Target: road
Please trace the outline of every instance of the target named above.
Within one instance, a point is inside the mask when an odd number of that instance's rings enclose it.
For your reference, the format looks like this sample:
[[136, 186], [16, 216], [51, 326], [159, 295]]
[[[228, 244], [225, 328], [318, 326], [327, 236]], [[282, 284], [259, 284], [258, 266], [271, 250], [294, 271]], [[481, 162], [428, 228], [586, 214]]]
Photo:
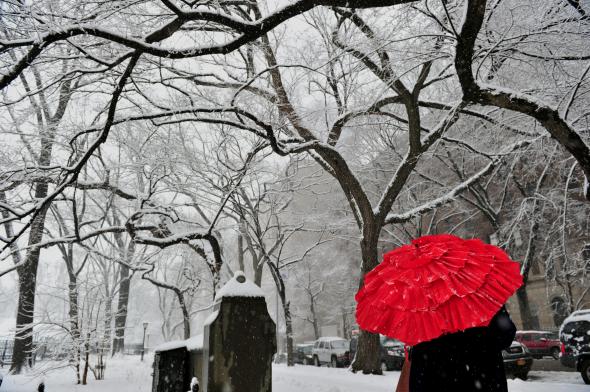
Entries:
[[558, 371], [571, 372], [575, 372], [575, 369], [566, 367], [562, 365], [559, 360], [552, 359], [548, 358], [544, 358], [539, 360], [537, 359], [533, 360], [533, 365], [531, 370], [536, 371]]

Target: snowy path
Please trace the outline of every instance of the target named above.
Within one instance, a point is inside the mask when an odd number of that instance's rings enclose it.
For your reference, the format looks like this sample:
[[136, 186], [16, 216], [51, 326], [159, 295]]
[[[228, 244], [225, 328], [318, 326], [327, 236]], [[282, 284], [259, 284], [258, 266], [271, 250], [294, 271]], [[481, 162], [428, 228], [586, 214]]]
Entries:
[[[275, 366], [273, 370], [273, 392], [298, 392], [302, 391], [325, 392], [356, 392], [360, 391], [375, 392], [394, 392], [400, 372], [386, 372], [384, 376], [373, 376], [355, 375], [345, 369], [319, 368], [308, 366], [297, 366], [289, 369], [285, 366]], [[508, 380], [509, 392], [588, 392], [588, 387], [583, 382], [579, 373], [567, 372], [531, 372], [530, 381], [514, 380]]]
[[[107, 379], [103, 381], [94, 381], [91, 376], [89, 386], [75, 386], [71, 369], [64, 369], [52, 372], [44, 377], [38, 376], [33, 379], [21, 376], [17, 377], [5, 377], [3, 384], [0, 388], [0, 392], [34, 392], [39, 381], [43, 378], [46, 383], [46, 392], [143, 392], [151, 390], [151, 361], [142, 362], [136, 357], [112, 360], [107, 365]], [[316, 392], [393, 392], [400, 372], [388, 372], [383, 376], [368, 376], [357, 374], [353, 374], [345, 369], [319, 368], [308, 366], [296, 366], [290, 369], [284, 365], [276, 365], [273, 369], [273, 392], [299, 392], [303, 391]], [[559, 372], [530, 372], [530, 381], [509, 380], [509, 392], [588, 392], [588, 387], [583, 382], [579, 373]]]

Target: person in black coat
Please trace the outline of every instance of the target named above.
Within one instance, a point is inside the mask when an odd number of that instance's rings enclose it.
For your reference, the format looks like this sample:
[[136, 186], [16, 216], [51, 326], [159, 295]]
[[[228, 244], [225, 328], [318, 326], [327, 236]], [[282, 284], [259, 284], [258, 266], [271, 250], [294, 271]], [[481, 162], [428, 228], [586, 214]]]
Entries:
[[502, 350], [510, 347], [515, 335], [516, 328], [505, 308], [503, 306], [492, 319], [487, 327], [481, 327], [469, 328], [464, 331], [444, 335], [431, 341], [423, 342], [411, 348], [409, 356], [411, 362], [409, 376], [409, 392], [456, 392], [460, 391], [495, 392], [507, 392], [507, 384], [502, 355]]

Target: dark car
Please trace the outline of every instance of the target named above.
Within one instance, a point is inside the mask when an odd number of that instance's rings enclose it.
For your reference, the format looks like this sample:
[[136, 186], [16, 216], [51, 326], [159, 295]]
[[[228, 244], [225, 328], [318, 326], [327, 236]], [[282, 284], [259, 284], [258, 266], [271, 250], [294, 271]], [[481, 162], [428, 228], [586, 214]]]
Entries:
[[[405, 358], [404, 345], [400, 341], [383, 336], [380, 337], [380, 358], [382, 369], [383, 371], [390, 370], [399, 370], [402, 368]], [[350, 342], [350, 355], [351, 359], [355, 357], [357, 346], [357, 336], [353, 336]]]
[[560, 361], [564, 366], [574, 368], [581, 373], [583, 379], [586, 384], [590, 384], [590, 310], [583, 310], [574, 312], [564, 320], [560, 329], [561, 353]]
[[315, 343], [308, 343], [298, 344], [295, 346], [294, 355], [294, 362], [299, 364], [308, 365], [313, 364], [313, 358], [312, 351], [314, 344]]
[[381, 337], [381, 344], [380, 357], [382, 366], [382, 370], [400, 370], [403, 366], [405, 359], [405, 353], [404, 344], [398, 340], [385, 337]]
[[557, 360], [560, 354], [560, 343], [558, 335], [556, 332], [544, 331], [517, 331], [516, 334], [515, 340], [526, 346], [535, 359], [540, 359], [544, 356], [550, 356]]
[[528, 374], [531, 368], [533, 362], [533, 358], [531, 354], [525, 346], [515, 340], [508, 349], [502, 351], [502, 353], [506, 375], [513, 378], [516, 377], [525, 380], [528, 378]]

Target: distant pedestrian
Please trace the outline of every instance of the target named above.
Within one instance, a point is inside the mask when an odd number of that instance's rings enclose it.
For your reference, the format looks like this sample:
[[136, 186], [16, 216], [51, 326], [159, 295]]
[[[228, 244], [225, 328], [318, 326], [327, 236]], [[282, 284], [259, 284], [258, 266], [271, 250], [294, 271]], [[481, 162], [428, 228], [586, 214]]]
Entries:
[[45, 385], [42, 381], [38, 386], [38, 392], [44, 392], [45, 390]]

